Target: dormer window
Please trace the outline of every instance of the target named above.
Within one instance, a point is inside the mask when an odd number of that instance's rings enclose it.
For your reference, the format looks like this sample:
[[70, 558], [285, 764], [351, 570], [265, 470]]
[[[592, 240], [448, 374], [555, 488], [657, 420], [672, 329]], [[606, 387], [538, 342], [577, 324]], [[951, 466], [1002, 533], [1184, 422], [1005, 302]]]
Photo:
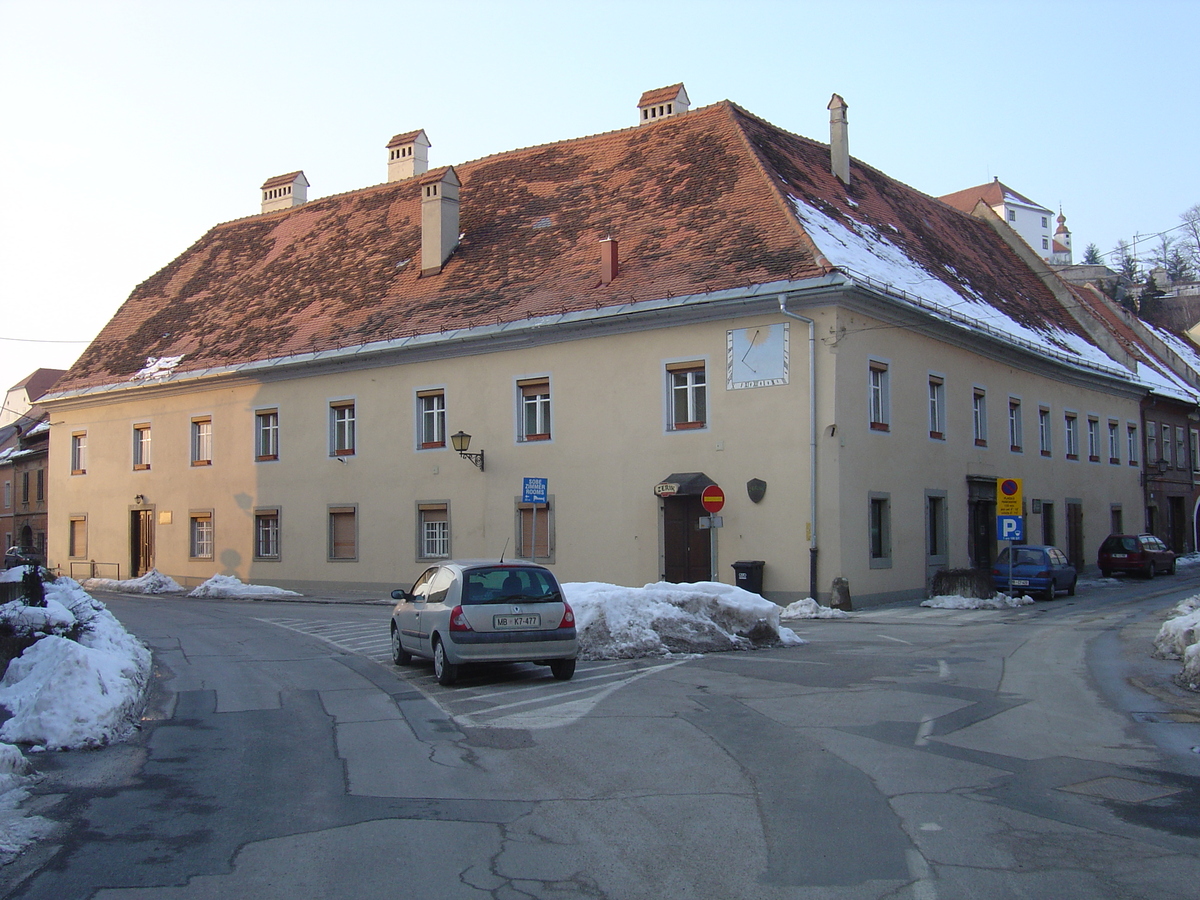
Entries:
[[431, 145], [424, 131], [417, 131], [396, 135], [387, 143], [388, 155], [388, 182], [404, 180], [423, 174], [428, 170], [428, 150]]
[[310, 185], [302, 172], [294, 172], [268, 179], [261, 187], [262, 207], [261, 212], [266, 212], [294, 207], [304, 204], [307, 198], [306, 188]]
[[684, 87], [681, 83], [667, 87], [645, 92], [639, 100], [638, 107], [641, 113], [639, 124], [645, 125], [663, 119], [686, 113], [690, 104]]

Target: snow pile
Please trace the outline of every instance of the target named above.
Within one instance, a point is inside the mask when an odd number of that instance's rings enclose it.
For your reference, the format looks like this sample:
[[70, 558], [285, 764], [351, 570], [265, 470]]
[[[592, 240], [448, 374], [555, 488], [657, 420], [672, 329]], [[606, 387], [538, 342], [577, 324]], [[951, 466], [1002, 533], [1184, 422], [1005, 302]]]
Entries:
[[[124, 738], [135, 726], [150, 673], [151, 656], [145, 646], [128, 634], [111, 613], [69, 577], [46, 584], [45, 635], [10, 663], [0, 682], [0, 704], [12, 714], [0, 727], [0, 740], [53, 749], [93, 747]], [[12, 603], [0, 607], [0, 611], [22, 621], [38, 612], [29, 607], [25, 611], [10, 610]], [[51, 632], [76, 633], [76, 641]]]
[[923, 601], [920, 606], [932, 608], [966, 610], [992, 609], [993, 610], [1014, 608], [1035, 603], [1034, 599], [1026, 595], [1018, 597], [1011, 597], [998, 593], [992, 597], [986, 598], [965, 597], [950, 595], [942, 595]]
[[190, 598], [251, 598], [269, 596], [301, 596], [299, 593], [272, 586], [244, 584], [235, 576], [217, 574], [187, 594]]
[[132, 376], [134, 380], [163, 380], [169, 377], [174, 369], [182, 361], [183, 355], [170, 357], [147, 357], [146, 365]]
[[144, 575], [134, 579], [120, 580], [93, 578], [86, 580], [82, 583], [83, 587], [88, 590], [99, 590], [124, 593], [158, 594], [163, 593], [182, 593], [185, 589], [170, 577], [159, 572], [154, 568]]
[[575, 613], [581, 659], [632, 658], [673, 654], [739, 650], [805, 643], [794, 632], [779, 625], [780, 608], [772, 602], [737, 587], [714, 582], [688, 584], [654, 583], [639, 589], [604, 583], [563, 583], [564, 594]]
[[18, 807], [29, 797], [27, 786], [36, 779], [29, 774], [30, 765], [19, 749], [9, 744], [0, 744], [0, 866], [6, 865], [28, 845], [47, 835], [55, 824], [39, 816], [26, 817]]
[[848, 618], [848, 613], [842, 610], [819, 605], [813, 598], [806, 598], [788, 605], [780, 614], [781, 619], [821, 619]]
[[1200, 594], [1179, 602], [1172, 612], [1172, 616], [1161, 627], [1154, 641], [1153, 657], [1163, 659], [1183, 660], [1183, 668], [1177, 679], [1178, 683], [1192, 691], [1200, 691]]

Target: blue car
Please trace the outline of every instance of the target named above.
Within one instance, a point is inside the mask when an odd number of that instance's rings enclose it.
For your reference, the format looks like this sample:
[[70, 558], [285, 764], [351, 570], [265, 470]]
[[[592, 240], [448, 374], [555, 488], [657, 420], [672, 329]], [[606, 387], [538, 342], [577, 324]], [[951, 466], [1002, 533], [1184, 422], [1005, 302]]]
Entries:
[[1065, 591], [1070, 597], [1076, 593], [1077, 572], [1063, 552], [1056, 547], [1045, 545], [1019, 545], [1002, 549], [992, 568], [992, 579], [995, 590], [1008, 594], [1031, 594], [1051, 601], [1059, 591]]

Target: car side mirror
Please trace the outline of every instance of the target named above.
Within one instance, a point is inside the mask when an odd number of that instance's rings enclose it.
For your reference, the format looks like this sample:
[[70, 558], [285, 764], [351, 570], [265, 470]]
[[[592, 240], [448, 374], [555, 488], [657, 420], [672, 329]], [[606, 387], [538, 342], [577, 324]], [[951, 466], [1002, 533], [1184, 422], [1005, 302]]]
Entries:
[[399, 589], [391, 591], [391, 596], [393, 599], [399, 601], [410, 600], [413, 598], [409, 592]]

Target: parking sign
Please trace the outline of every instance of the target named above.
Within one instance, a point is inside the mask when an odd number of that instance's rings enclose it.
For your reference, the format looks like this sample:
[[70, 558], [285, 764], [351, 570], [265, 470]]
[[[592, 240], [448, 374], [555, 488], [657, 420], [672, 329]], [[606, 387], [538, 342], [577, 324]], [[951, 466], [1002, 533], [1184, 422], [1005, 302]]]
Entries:
[[1024, 540], [1023, 533], [1023, 516], [997, 516], [997, 538], [1000, 540], [1014, 542], [1021, 542]]

